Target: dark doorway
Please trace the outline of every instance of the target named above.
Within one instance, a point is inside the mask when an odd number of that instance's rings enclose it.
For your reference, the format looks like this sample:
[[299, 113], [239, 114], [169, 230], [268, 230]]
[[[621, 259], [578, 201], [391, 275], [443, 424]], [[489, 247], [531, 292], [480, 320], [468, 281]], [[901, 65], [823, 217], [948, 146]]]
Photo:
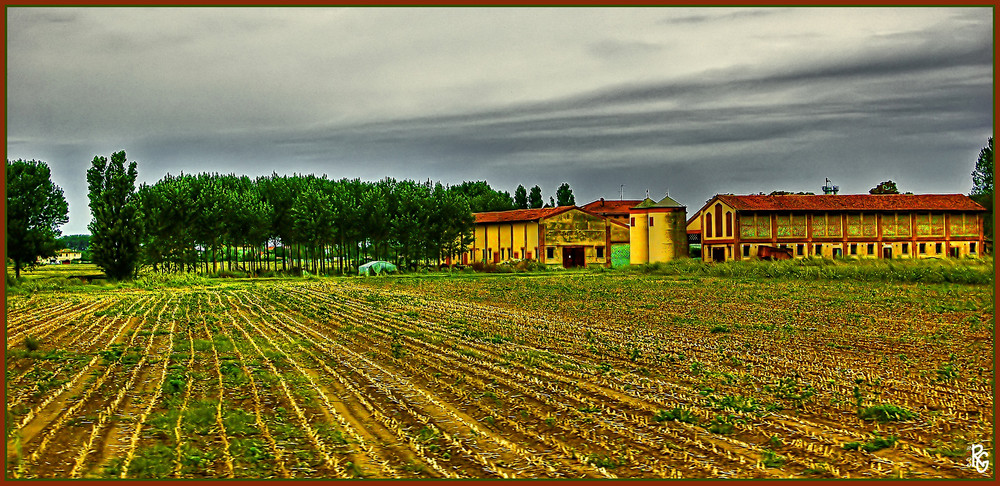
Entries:
[[725, 247], [721, 248], [712, 248], [712, 261], [717, 262], [725, 262]]
[[959, 258], [960, 256], [960, 251], [959, 247], [952, 247], [948, 250], [952, 258]]
[[563, 268], [571, 268], [581, 266], [585, 266], [584, 248], [581, 246], [576, 247], [562, 247], [563, 261]]
[[842, 258], [843, 254], [843, 252], [841, 248], [833, 248], [833, 258]]
[[891, 259], [892, 257], [892, 248], [890, 247], [884, 247], [882, 250], [882, 257], [885, 259]]

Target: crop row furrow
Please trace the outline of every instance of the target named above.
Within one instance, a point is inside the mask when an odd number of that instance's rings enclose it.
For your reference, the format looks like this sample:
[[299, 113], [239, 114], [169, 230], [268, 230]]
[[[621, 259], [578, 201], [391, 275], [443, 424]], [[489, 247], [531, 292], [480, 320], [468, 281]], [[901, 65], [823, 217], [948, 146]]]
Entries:
[[[427, 456], [422, 445], [411, 436], [406, 433], [397, 419], [389, 419], [380, 421], [385, 425], [401, 439], [409, 444], [411, 448], [424, 463], [429, 465], [444, 477], [455, 477], [452, 473], [443, 468], [434, 458]], [[369, 382], [387, 396], [397, 406], [401, 404], [400, 400], [394, 397], [382, 380], [369, 379]], [[300, 335], [317, 349], [322, 350], [311, 338], [301, 333], [297, 328], [297, 322], [291, 321], [283, 323], [288, 329]], [[283, 319], [257, 305], [258, 309], [268, 314], [271, 319], [270, 323], [280, 323]], [[343, 376], [328, 367], [321, 366], [326, 371], [333, 371], [334, 376], [339, 382], [344, 383]], [[367, 372], [361, 368], [351, 368], [352, 372], [370, 379]], [[375, 415], [377, 419], [389, 416], [373, 407], [371, 408], [376, 411]], [[363, 404], [367, 403], [371, 407], [372, 402], [366, 398], [364, 394], [359, 394]], [[405, 408], [406, 412], [420, 420], [420, 416], [411, 409]], [[342, 365], [350, 365], [343, 360], [343, 356], [338, 356]], [[288, 342], [294, 342], [291, 338], [282, 332]], [[352, 385], [351, 388], [357, 390], [356, 386]], [[275, 327], [275, 331], [281, 331]], [[316, 360], [322, 365], [322, 361]], [[422, 422], [427, 423], [425, 418]]]
[[[505, 372], [505, 370], [493, 366], [493, 361], [487, 359], [477, 363], [477, 368], [481, 368], [485, 367], [491, 369], [491, 376], [499, 376]], [[556, 396], [574, 395], [572, 391], [561, 389], [550, 390]], [[635, 423], [624, 427], [620, 426], [616, 427], [619, 432], [625, 430], [632, 430], [628, 427], [635, 426]], [[523, 376], [512, 377], [511, 383], [519, 383], [523, 378]], [[577, 409], [563, 405], [568, 411], [579, 413]], [[749, 447], [741, 447], [741, 449], [748, 449], [752, 450], [759, 449], [753, 445]], [[737, 460], [742, 463], [746, 462], [750, 458], [744, 459], [740, 456]], [[601, 400], [606, 400], [611, 397], [606, 396], [597, 398]], [[578, 397], [581, 404], [586, 402], [583, 397]], [[420, 342], [414, 340], [414, 344], [420, 345]], [[609, 411], [606, 407], [604, 411]], [[405, 339], [411, 339], [407, 337]]]
[[322, 455], [324, 465], [342, 479], [350, 476], [340, 463], [339, 459], [334, 455], [330, 448], [310, 423], [310, 419], [306, 416], [299, 403], [295, 398], [286, 381], [276, 367], [273, 362], [259, 346], [256, 339], [242, 326], [234, 318], [230, 317], [230, 323], [245, 339], [254, 349], [259, 357], [265, 365], [277, 379], [280, 386], [288, 402], [294, 411], [299, 423], [299, 427], [303, 430], [318, 452]]
[[79, 478], [84, 464], [87, 458], [91, 453], [95, 440], [100, 436], [109, 420], [113, 418], [128, 393], [132, 391], [136, 381], [149, 359], [156, 339], [156, 333], [162, 323], [161, 317], [170, 302], [166, 300], [163, 304], [154, 320], [150, 331], [149, 338], [138, 360], [124, 384], [118, 387], [118, 392], [107, 406], [98, 412], [95, 422], [92, 424], [91, 431], [76, 457], [72, 468], [69, 474], [71, 478]]
[[[326, 345], [336, 348], [342, 364], [352, 365], [352, 373], [362, 376], [369, 382], [371, 387], [380, 392], [393, 406], [401, 408], [409, 413], [421, 426], [425, 427], [435, 435], [439, 434], [450, 444], [471, 458], [474, 463], [478, 463], [484, 466], [486, 471], [501, 477], [511, 475], [484, 454], [474, 451], [474, 447], [462, 444], [463, 438], [459, 438], [462, 434], [450, 434], [441, 429], [449, 427], [445, 421], [437, 421], [432, 418], [449, 413], [438, 407], [440, 402], [421, 403], [415, 402], [411, 394], [397, 392], [392, 389], [413, 391], [412, 383], [395, 373], [387, 370], [365, 356], [350, 349], [309, 328], [303, 323], [296, 321], [285, 315], [284, 319], [294, 324], [289, 328], [305, 330], [325, 341]], [[423, 453], [424, 446], [409, 436], [408, 440], [416, 451]], [[458, 458], [453, 455], [449, 461], [455, 462]], [[417, 409], [428, 409], [430, 415]], [[347, 356], [356, 361], [349, 363]], [[444, 474], [451, 476], [449, 472], [442, 470]], [[437, 462], [432, 458], [426, 458], [432, 461]]]
[[[102, 358], [98, 353], [81, 369], [61, 386], [47, 394], [38, 404], [32, 407], [17, 425], [17, 429], [22, 429], [44, 409], [57, 398], [69, 390], [76, 388]], [[113, 344], [117, 343], [124, 332], [130, 328], [127, 322], [120, 322], [120, 326], [115, 334], [104, 346], [102, 350], [106, 352], [110, 350]], [[117, 362], [113, 362], [98, 379], [93, 386], [88, 387], [85, 391], [86, 397], [95, 392], [112, 371]], [[130, 310], [141, 304], [145, 305], [150, 299], [145, 300], [138, 300], [129, 307]], [[140, 327], [134, 327], [130, 338], [130, 342], [138, 334]], [[72, 406], [78, 403], [82, 406], [82, 400], [78, 399]], [[108, 322], [109, 326], [117, 321]]]
[[[544, 471], [547, 466], [538, 461], [532, 460], [533, 456], [528, 454], [523, 448], [499, 435], [482, 428], [462, 417], [451, 412], [443, 402], [425, 391], [419, 386], [415, 386], [414, 391], [424, 397], [424, 399], [452, 415], [452, 419], [464, 423], [470, 429], [478, 434], [491, 439], [505, 449], [526, 460]], [[431, 359], [429, 361], [419, 366], [410, 366], [403, 362], [398, 362], [398, 366], [406, 368], [411, 379], [419, 375], [424, 375], [427, 380], [425, 367], [433, 366]], [[357, 345], [361, 348], [373, 348], [376, 342]], [[348, 313], [340, 317], [346, 319], [354, 319], [354, 315]], [[356, 315], [365, 315], [371, 317], [373, 314], [364, 313]], [[604, 474], [611, 475], [605, 471]]]

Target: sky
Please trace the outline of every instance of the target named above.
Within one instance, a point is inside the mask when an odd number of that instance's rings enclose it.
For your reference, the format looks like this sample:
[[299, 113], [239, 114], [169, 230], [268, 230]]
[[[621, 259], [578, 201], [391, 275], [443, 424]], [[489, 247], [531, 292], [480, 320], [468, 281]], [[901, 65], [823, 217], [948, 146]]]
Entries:
[[693, 212], [718, 193], [750, 194], [777, 190], [817, 192], [828, 177], [845, 194], [864, 193], [886, 179], [913, 193], [969, 193], [975, 160], [993, 132], [993, 8], [814, 8], [680, 8], [68, 8], [7, 8], [6, 159], [45, 160], [71, 208], [62, 234], [86, 233], [90, 217], [85, 174], [94, 157], [122, 150], [138, 164], [139, 182], [153, 183], [170, 173], [325, 174], [332, 178], [433, 180], [448, 184], [484, 179], [498, 191], [540, 185], [546, 201], [562, 182], [569, 182], [579, 205], [595, 200], [671, 196]]

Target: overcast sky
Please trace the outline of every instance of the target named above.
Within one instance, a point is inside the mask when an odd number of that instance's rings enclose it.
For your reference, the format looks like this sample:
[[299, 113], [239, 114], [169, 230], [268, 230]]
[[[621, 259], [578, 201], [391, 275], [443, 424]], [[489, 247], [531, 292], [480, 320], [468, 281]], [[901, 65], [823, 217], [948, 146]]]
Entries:
[[89, 219], [85, 173], [94, 157], [124, 149], [139, 165], [140, 181], [155, 182], [168, 173], [220, 172], [250, 175], [312, 173], [338, 178], [435, 180], [450, 184], [483, 179], [501, 191], [540, 184], [547, 201], [561, 182], [569, 182], [580, 205], [599, 198], [618, 199], [623, 184], [625, 198], [662, 197], [665, 191], [694, 212], [716, 193], [743, 194], [781, 190], [818, 192], [829, 177], [843, 193], [865, 193], [881, 181], [893, 179], [901, 190], [919, 193], [969, 193], [974, 162], [993, 129], [993, 13], [991, 8], [668, 8], [7, 8], [7, 158], [45, 160], [70, 204], [70, 219], [62, 234], [85, 233]]

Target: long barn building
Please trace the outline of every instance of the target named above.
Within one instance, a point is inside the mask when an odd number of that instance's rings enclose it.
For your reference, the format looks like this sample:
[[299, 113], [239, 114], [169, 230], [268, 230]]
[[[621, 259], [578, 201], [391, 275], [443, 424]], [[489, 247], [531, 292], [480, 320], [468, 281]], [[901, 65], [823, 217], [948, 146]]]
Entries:
[[984, 248], [983, 223], [985, 209], [964, 194], [939, 195], [717, 195], [708, 201], [688, 223], [687, 229], [701, 237], [703, 261], [745, 260], [773, 255], [801, 258], [810, 256], [833, 257], [846, 256], [862, 258], [910, 258], [982, 256]]
[[592, 265], [611, 266], [612, 262], [610, 251], [618, 245], [629, 245], [629, 230], [628, 225], [609, 217], [602, 216], [575, 206], [561, 206], [547, 208], [475, 213], [474, 241], [468, 251], [461, 256], [462, 265], [478, 261], [497, 263], [520, 259], [535, 260], [548, 265], [560, 265], [567, 268]]

